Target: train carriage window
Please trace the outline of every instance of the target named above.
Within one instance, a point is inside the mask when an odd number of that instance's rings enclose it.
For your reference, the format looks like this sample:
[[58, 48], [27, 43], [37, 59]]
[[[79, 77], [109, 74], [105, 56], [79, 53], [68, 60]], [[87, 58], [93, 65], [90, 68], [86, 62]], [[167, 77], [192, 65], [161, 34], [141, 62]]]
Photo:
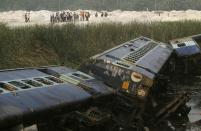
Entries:
[[10, 83], [8, 84], [14, 85], [14, 86], [22, 89], [26, 89], [31, 88], [31, 87], [22, 83], [18, 81], [12, 81], [7, 83]]
[[77, 73], [73, 73], [72, 75], [73, 75], [80, 78], [86, 80], [84, 79], [89, 79], [89, 78], [81, 74]]
[[180, 43], [176, 45], [179, 47], [183, 47], [187, 45], [184, 43]]
[[43, 86], [43, 85], [35, 81], [31, 80], [22, 80], [22, 82], [23, 82], [34, 87], [39, 87]]
[[63, 81], [55, 77], [51, 76], [47, 77], [44, 77], [47, 79], [52, 81], [56, 83], [65, 83]]
[[0, 94], [1, 94], [5, 91], [2, 90], [0, 90]]
[[[9, 85], [5, 83], [0, 83], [0, 88], [4, 89], [8, 91], [12, 91], [19, 90], [11, 85]], [[14, 86], [15, 86], [15, 85], [14, 84]], [[17, 86], [16, 85], [16, 87], [17, 87]]]
[[46, 85], [53, 85], [54, 83], [46, 79], [42, 78], [34, 78], [34, 80], [35, 80]]
[[72, 76], [74, 76], [83, 80], [85, 80], [94, 79], [92, 77], [88, 75], [78, 71], [79, 72], [72, 73]]

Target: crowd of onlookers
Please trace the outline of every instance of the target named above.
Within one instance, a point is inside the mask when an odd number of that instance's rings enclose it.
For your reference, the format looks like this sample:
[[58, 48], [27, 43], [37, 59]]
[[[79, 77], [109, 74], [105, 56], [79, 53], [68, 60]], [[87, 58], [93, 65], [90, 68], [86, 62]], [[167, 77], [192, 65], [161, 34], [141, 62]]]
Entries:
[[[106, 12], [101, 12], [100, 16], [103, 17], [107, 17], [108, 15], [108, 13]], [[98, 17], [98, 13], [96, 11], [95, 17]]]
[[[57, 12], [50, 15], [50, 23], [55, 24], [53, 23], [68, 22], [84, 21], [89, 21], [89, 20], [91, 16], [91, 14], [89, 12], [85, 11], [80, 11], [79, 13], [75, 12], [61, 11], [59, 12]], [[106, 12], [99, 12], [101, 13], [96, 12], [95, 15], [95, 17], [107, 17], [108, 15], [108, 13]], [[27, 12], [24, 17], [25, 17], [25, 22], [27, 22], [25, 23], [30, 22], [30, 14], [31, 13]]]
[[88, 12], [80, 12], [80, 14], [79, 14], [75, 12], [66, 12], [62, 11], [64, 12], [57, 12], [51, 15], [50, 18], [50, 22], [53, 23], [65, 22], [69, 22], [84, 21], [88, 21], [90, 17], [90, 13]]

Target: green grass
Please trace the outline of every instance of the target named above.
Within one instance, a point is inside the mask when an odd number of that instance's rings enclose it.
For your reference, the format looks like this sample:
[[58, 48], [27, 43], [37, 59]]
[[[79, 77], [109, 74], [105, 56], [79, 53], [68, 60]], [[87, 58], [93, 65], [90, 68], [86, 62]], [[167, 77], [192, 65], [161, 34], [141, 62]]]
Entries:
[[90, 57], [105, 50], [127, 41], [143, 35], [154, 39], [159, 41], [166, 42], [171, 39], [197, 34], [201, 33], [201, 22], [197, 21], [182, 21], [178, 22], [155, 22], [146, 24], [133, 22], [133, 23], [123, 25], [123, 24], [118, 23], [90, 25], [84, 26], [76, 26], [72, 24], [68, 24], [63, 26], [36, 26], [26, 27], [10, 28], [3, 24], [0, 24], [0, 68], [9, 68], [31, 66], [40, 66], [47, 65], [64, 64], [68, 66], [76, 67], [85, 61]]

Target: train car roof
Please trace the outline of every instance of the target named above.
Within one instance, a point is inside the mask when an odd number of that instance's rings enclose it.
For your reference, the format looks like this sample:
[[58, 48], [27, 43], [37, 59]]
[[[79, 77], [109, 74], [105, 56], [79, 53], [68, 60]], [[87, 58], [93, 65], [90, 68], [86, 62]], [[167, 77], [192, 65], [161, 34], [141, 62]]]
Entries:
[[17, 70], [10, 70], [0, 71], [0, 81], [6, 81], [10, 80], [23, 79], [29, 78], [42, 76], [46, 76], [48, 74], [42, 73], [44, 72], [39, 71], [36, 69], [23, 69], [25, 70], [19, 69], [15, 69]]
[[143, 73], [147, 76], [151, 78], [154, 78], [156, 73], [158, 73], [169, 58], [173, 51], [173, 49], [168, 45], [164, 43], [158, 42], [148, 38], [144, 37], [139, 37], [139, 38], [129, 41], [111, 49], [92, 57], [92, 59], [101, 60], [107, 63], [111, 63], [118, 66], [136, 71], [139, 71], [139, 73]]
[[68, 68], [64, 66], [50, 66], [52, 67], [42, 68], [42, 71], [48, 74], [55, 75], [64, 74], [73, 73], [71, 72], [76, 72], [76, 70], [74, 69]]
[[0, 95], [0, 127], [2, 127], [23, 123], [34, 121], [39, 119], [43, 119], [51, 114], [52, 116], [60, 114], [65, 112], [72, 111], [72, 109], [76, 109], [77, 105], [80, 105], [85, 103], [91, 99], [91, 95], [89, 94], [85, 91], [80, 88], [79, 88], [74, 85], [67, 83], [63, 84], [53, 85], [51, 86], [42, 88], [38, 88], [26, 90], [14, 91], [9, 93], [5, 93]]
[[199, 44], [201, 44], [200, 41], [201, 43], [201, 35], [196, 35], [192, 36], [181, 38], [176, 39], [172, 40], [170, 40], [170, 43], [173, 48], [175, 51], [178, 57], [185, 57], [194, 55], [199, 54], [201, 53], [201, 50]]
[[78, 81], [82, 82], [82, 83], [87, 85], [98, 92], [99, 92], [103, 95], [107, 95], [115, 93], [114, 92], [114, 91], [103, 83], [102, 81], [97, 80], [91, 76], [89, 76], [89, 75], [79, 71], [73, 70], [75, 69], [70, 69], [63, 66], [59, 66], [57, 67], [51, 67], [47, 68], [46, 72], [51, 75], [59, 75], [64, 78], [67, 77], [69, 77]]
[[[45, 117], [51, 115], [53, 116], [62, 113], [75, 110], [77, 108], [91, 103], [89, 102], [95, 98], [93, 98], [94, 94], [87, 90], [93, 88], [96, 94], [98, 92], [104, 94], [101, 96], [110, 95], [113, 93], [108, 87], [101, 82], [94, 79], [89, 81], [87, 84], [83, 83], [78, 85], [64, 80], [59, 77], [53, 76], [54, 73], [62, 74], [67, 74], [75, 72], [79, 72], [78, 71], [68, 68], [61, 66], [56, 67], [34, 68], [27, 68], [4, 70], [0, 70], [0, 128], [21, 123], [37, 120]], [[55, 72], [51, 74], [43, 71], [46, 70]]]

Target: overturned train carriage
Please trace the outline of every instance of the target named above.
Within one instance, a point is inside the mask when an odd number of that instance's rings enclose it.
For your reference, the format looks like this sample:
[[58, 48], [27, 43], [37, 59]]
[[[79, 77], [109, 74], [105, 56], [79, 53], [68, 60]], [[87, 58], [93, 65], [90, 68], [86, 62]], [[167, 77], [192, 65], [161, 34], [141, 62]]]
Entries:
[[181, 106], [185, 106], [186, 101], [189, 99], [189, 95], [186, 91], [179, 94], [171, 96], [165, 95], [167, 94], [168, 78], [172, 67], [171, 63], [174, 56], [174, 51], [171, 45], [155, 41], [151, 39], [145, 37], [141, 37], [136, 39], [129, 41], [95, 56], [93, 56], [88, 64], [82, 69], [87, 72], [92, 74], [96, 77], [104, 81], [108, 85], [117, 90], [122, 95], [127, 97], [135, 107], [132, 112], [136, 112], [132, 119], [134, 120], [137, 119], [141, 121], [145, 120], [147, 121], [143, 123], [154, 125], [159, 123], [163, 120], [168, 118], [172, 114], [178, 110]]
[[106, 98], [112, 96], [115, 92], [110, 88], [109, 88], [101, 82], [96, 80], [92, 77], [84, 73], [77, 71], [64, 67], [49, 67], [45, 68], [32, 68], [22, 69], [6, 70], [0, 71], [0, 126], [1, 130], [6, 129], [20, 125], [27, 126], [31, 124], [37, 124], [44, 120], [46, 121], [60, 115], [71, 112], [80, 110], [86, 108], [86, 111], [92, 103], [98, 101], [102, 98], [106, 100]]
[[160, 73], [165, 66], [169, 59], [172, 54], [173, 50], [169, 45], [163, 43], [159, 43], [148, 38], [144, 37], [140, 37], [140, 38], [127, 42], [121, 45], [104, 52], [91, 58], [96, 62], [89, 66], [90, 70], [95, 74], [103, 79], [106, 83], [115, 88], [119, 88], [122, 91], [137, 97], [144, 97], [148, 95], [148, 90], [153, 86], [155, 82], [154, 80], [158, 78]]
[[[172, 47], [174, 50], [174, 55], [175, 53], [172, 64], [174, 65], [172, 69], [174, 71], [181, 75], [182, 74], [187, 74], [192, 72], [193, 70], [194, 69], [198, 69], [196, 68], [199, 64], [198, 65], [200, 58], [201, 60], [201, 50], [199, 45], [201, 44], [201, 35], [196, 35], [192, 36], [170, 40], [170, 43]], [[193, 66], [194, 68], [192, 68]]]

